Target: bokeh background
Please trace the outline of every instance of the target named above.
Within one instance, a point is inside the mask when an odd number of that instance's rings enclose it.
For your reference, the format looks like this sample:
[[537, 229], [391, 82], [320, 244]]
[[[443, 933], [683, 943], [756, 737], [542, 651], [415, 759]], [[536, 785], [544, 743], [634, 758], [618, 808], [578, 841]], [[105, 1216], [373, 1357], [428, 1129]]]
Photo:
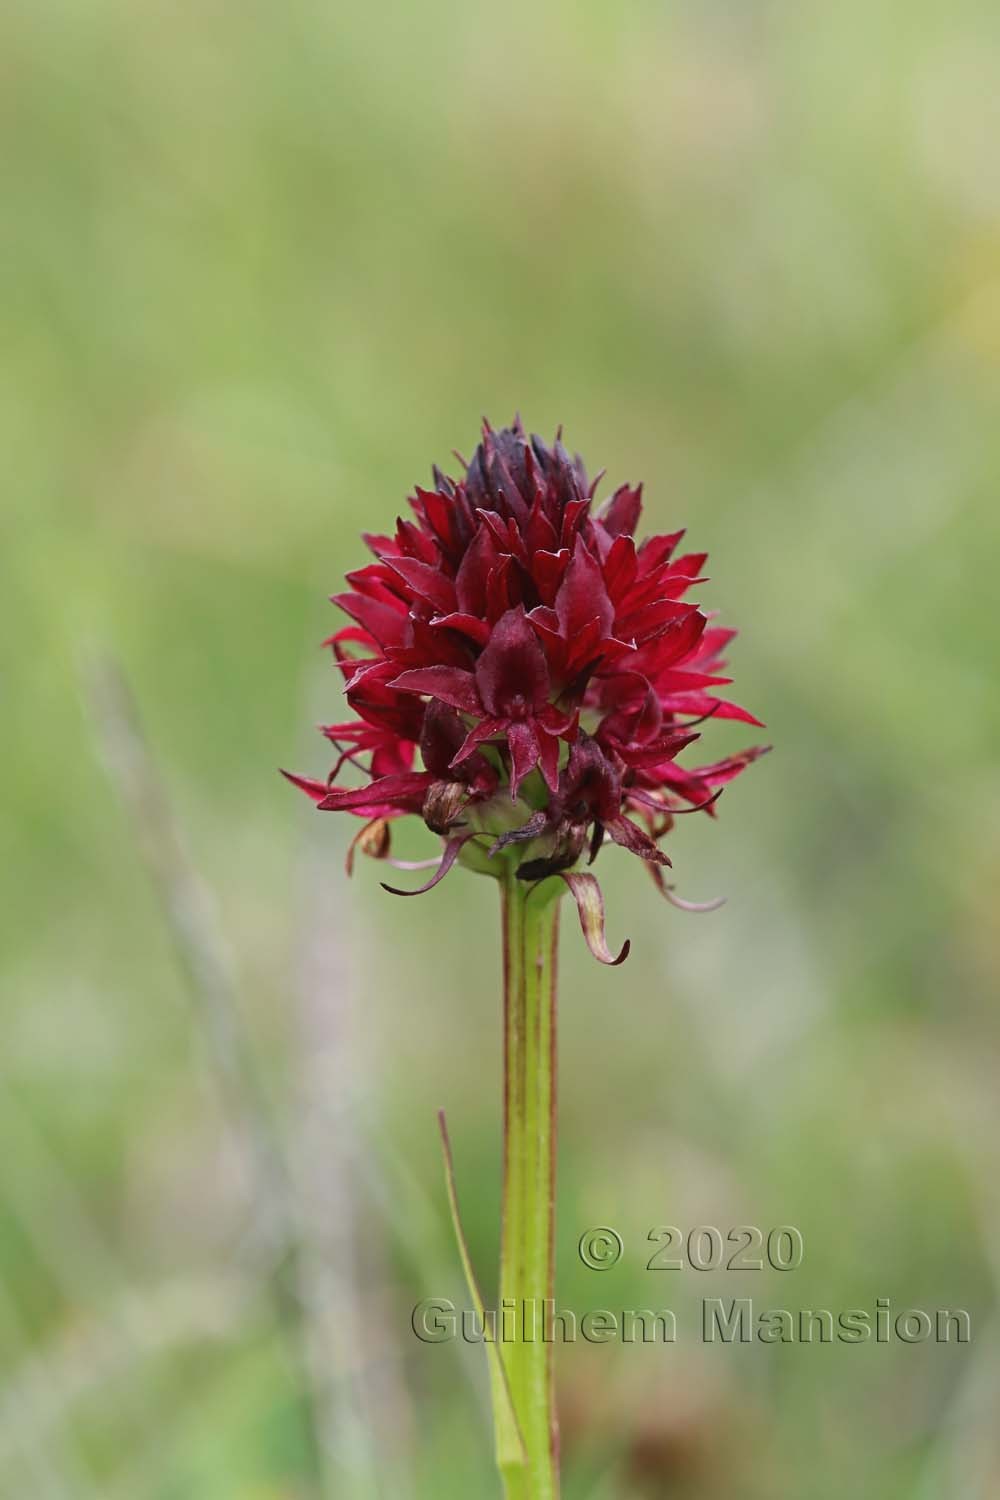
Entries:
[[[602, 854], [611, 942], [633, 938], [633, 958], [613, 972], [591, 962], [568, 913], [563, 938], [559, 1300], [573, 1309], [673, 1306], [682, 1334], [673, 1348], [575, 1344], [558, 1357], [569, 1500], [991, 1497], [1000, 1490], [997, 891], [1000, 868], [996, 591], [1000, 457], [1000, 25], [986, 1], [797, 3], [388, 4], [7, 0], [0, 23], [4, 331], [0, 375], [3, 488], [3, 1018], [0, 1051], [0, 1495], [37, 1500], [443, 1500], [496, 1495], [481, 1349], [417, 1343], [408, 1320], [419, 1297], [465, 1298], [446, 1214], [433, 1111], [448, 1107], [468, 1235], [486, 1287], [493, 1286], [499, 1182], [499, 948], [493, 887], [469, 875], [411, 904], [382, 895], [374, 864], [342, 877], [348, 820], [320, 818], [274, 774], [279, 763], [321, 774], [329, 762], [311, 724], [338, 716], [338, 684], [318, 646], [336, 618], [324, 600], [436, 459], [473, 447], [480, 414], [555, 429], [614, 480], [645, 479], [651, 530], [685, 525], [713, 560], [703, 599], [743, 629], [733, 657], [739, 697], [763, 715], [777, 750], [725, 794], [718, 819], [686, 818], [672, 842], [681, 893], [731, 898], [720, 914], [691, 918], [664, 906], [634, 861]], [[696, 1336], [700, 1298], [751, 1294], [758, 1307], [966, 1307], [973, 1344], [705, 1347]], [[796, 1224], [806, 1255], [794, 1273], [646, 1272], [650, 1228]], [[591, 1224], [617, 1226], [626, 1252], [614, 1271], [587, 1271], [575, 1244]], [[130, 681], [153, 759], [139, 751], [114, 673]], [[707, 737], [721, 755], [741, 738], [722, 725]]]

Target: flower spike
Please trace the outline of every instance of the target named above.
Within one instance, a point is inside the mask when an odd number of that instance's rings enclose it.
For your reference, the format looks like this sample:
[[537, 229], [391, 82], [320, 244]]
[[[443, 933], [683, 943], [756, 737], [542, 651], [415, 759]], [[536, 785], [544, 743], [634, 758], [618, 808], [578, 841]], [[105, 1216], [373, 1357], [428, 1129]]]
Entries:
[[[708, 720], [760, 721], [723, 695], [730, 682], [723, 657], [734, 635], [688, 597], [703, 577], [705, 553], [676, 553], [684, 531], [641, 538], [642, 485], [621, 485], [600, 505], [580, 457], [571, 457], [559, 436], [549, 445], [515, 421], [507, 428], [483, 423], [481, 440], [457, 479], [433, 469], [433, 489], [417, 488], [392, 534], [365, 535], [373, 560], [347, 575], [347, 589], [333, 598], [350, 622], [327, 639], [354, 718], [322, 727], [339, 756], [326, 781], [283, 773], [324, 811], [345, 812], [366, 821], [349, 850], [388, 860], [391, 820], [414, 815], [447, 842], [426, 891], [446, 876], [473, 835], [482, 835], [482, 850], [470, 847], [461, 862], [502, 879], [509, 872], [528, 885], [555, 873], [566, 877], [613, 844], [658, 870], [671, 864], [660, 844], [678, 815], [699, 811], [714, 819], [721, 790], [767, 748], [756, 746], [703, 766], [680, 763]], [[597, 895], [581, 877], [572, 888], [591, 947], [605, 961]], [[676, 907], [691, 908], [659, 878], [660, 889]]]

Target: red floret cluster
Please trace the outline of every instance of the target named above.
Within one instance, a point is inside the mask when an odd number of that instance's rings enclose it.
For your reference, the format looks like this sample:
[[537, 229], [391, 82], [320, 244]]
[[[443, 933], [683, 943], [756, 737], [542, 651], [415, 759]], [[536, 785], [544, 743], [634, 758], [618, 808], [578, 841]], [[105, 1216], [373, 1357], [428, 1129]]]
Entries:
[[[592, 860], [605, 836], [644, 859], [656, 874], [668, 861], [659, 844], [678, 812], [712, 807], [722, 788], [762, 752], [758, 746], [703, 766], [680, 766], [677, 756], [699, 737], [697, 726], [710, 717], [760, 723], [725, 697], [722, 653], [735, 632], [715, 627], [687, 594], [701, 579], [705, 553], [677, 553], [683, 532], [638, 538], [642, 491], [624, 484], [598, 507], [581, 459], [569, 456], [559, 436], [550, 447], [515, 424], [497, 432], [484, 423], [483, 438], [459, 480], [434, 470], [434, 488], [415, 490], [411, 519], [399, 519], [394, 534], [364, 537], [375, 560], [347, 577], [348, 590], [333, 599], [351, 621], [330, 639], [355, 719], [323, 728], [340, 755], [327, 782], [291, 777], [325, 810], [349, 811], [368, 820], [359, 840], [372, 852], [387, 852], [386, 819], [416, 813], [448, 841], [435, 884], [470, 838], [523, 857], [516, 873], [528, 880], [571, 869], [586, 852]], [[360, 767], [366, 784], [342, 788], [338, 780], [346, 766]]]

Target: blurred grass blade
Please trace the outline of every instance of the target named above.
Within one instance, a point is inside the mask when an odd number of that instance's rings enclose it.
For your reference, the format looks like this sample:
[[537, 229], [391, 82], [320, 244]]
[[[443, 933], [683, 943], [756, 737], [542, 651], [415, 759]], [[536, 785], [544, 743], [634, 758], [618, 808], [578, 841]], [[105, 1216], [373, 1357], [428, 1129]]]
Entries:
[[439, 1110], [438, 1119], [441, 1136], [447, 1193], [455, 1236], [470, 1296], [484, 1330], [484, 1344], [489, 1369], [494, 1425], [496, 1460], [502, 1474], [524, 1466], [526, 1459], [524, 1446], [497, 1340], [486, 1337], [485, 1306], [472, 1264], [460, 1216], [455, 1179], [453, 1159], [444, 1110]]
[[301, 1246], [287, 1159], [241, 1018], [234, 966], [215, 915], [213, 896], [185, 849], [166, 788], [153, 759], [131, 688], [117, 660], [104, 652], [84, 663], [83, 684], [103, 759], [148, 870], [191, 995], [193, 1010], [218, 1077], [232, 1123], [246, 1140], [255, 1180], [254, 1208], [269, 1256], [269, 1293], [300, 1400], [314, 1496], [329, 1495], [322, 1410], [311, 1372], [301, 1277]]

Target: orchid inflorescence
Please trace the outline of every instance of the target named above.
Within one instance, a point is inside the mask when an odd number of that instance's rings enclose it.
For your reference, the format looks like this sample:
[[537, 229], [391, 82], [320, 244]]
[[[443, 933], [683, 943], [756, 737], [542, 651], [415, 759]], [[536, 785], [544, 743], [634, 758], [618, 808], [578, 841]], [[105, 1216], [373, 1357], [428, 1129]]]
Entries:
[[[603, 902], [595, 878], [577, 867], [593, 862], [606, 838], [643, 859], [664, 895], [683, 906], [662, 875], [671, 862], [660, 846], [678, 813], [702, 810], [712, 815], [723, 787], [767, 748], [756, 746], [702, 766], [681, 766], [677, 760], [709, 718], [761, 722], [718, 692], [728, 684], [721, 655], [733, 636], [685, 596], [702, 578], [705, 553], [676, 553], [684, 531], [637, 540], [643, 487], [620, 486], [599, 508], [581, 459], [568, 455], [559, 433], [550, 447], [516, 421], [498, 432], [484, 422], [482, 439], [458, 480], [435, 468], [433, 489], [417, 488], [410, 502], [414, 519], [399, 519], [394, 535], [365, 535], [375, 561], [346, 577], [350, 588], [332, 599], [352, 621], [329, 639], [355, 719], [322, 727], [339, 756], [327, 780], [288, 776], [324, 810], [349, 812], [366, 820], [350, 848], [388, 859], [390, 820], [416, 814], [445, 844], [431, 879], [413, 895], [437, 885], [457, 861], [488, 873], [514, 862], [517, 879], [531, 883], [561, 874], [577, 901], [584, 933], [598, 958], [615, 963], [603, 940]], [[337, 784], [346, 767], [358, 767], [368, 778], [360, 787]]]
[[[364, 820], [348, 852], [348, 871], [358, 850], [406, 869], [435, 866], [421, 893], [438, 884], [457, 862], [498, 878], [503, 942], [503, 1171], [498, 1294], [501, 1307], [538, 1307], [554, 1297], [557, 1109], [557, 950], [560, 897], [571, 890], [590, 949], [605, 964], [621, 963], [605, 941], [603, 896], [589, 869], [607, 839], [641, 858], [667, 899], [687, 908], [664, 878], [663, 840], [680, 813], [713, 810], [724, 787], [763, 751], [757, 746], [706, 765], [682, 766], [678, 760], [710, 718], [760, 722], [724, 697], [723, 652], [732, 636], [685, 596], [701, 576], [705, 554], [676, 554], [683, 532], [637, 540], [642, 488], [623, 485], [598, 507], [581, 459], [524, 432], [519, 419], [498, 432], [488, 425], [460, 480], [434, 469], [434, 488], [415, 490], [411, 519], [399, 519], [393, 536], [366, 536], [375, 561], [348, 576], [349, 590], [333, 598], [351, 621], [328, 640], [355, 718], [322, 728], [339, 755], [327, 780], [290, 776], [323, 810], [346, 811]], [[497, 1460], [507, 1500], [559, 1500], [559, 1447], [552, 1347], [523, 1333], [502, 1344], [486, 1340]], [[390, 824], [413, 814], [444, 841], [436, 861], [404, 862], [390, 855]], [[482, 1315], [484, 1303], [462, 1228], [444, 1112], [439, 1115], [449, 1207], [472, 1303]], [[344, 771], [363, 774], [362, 785], [341, 785]]]

